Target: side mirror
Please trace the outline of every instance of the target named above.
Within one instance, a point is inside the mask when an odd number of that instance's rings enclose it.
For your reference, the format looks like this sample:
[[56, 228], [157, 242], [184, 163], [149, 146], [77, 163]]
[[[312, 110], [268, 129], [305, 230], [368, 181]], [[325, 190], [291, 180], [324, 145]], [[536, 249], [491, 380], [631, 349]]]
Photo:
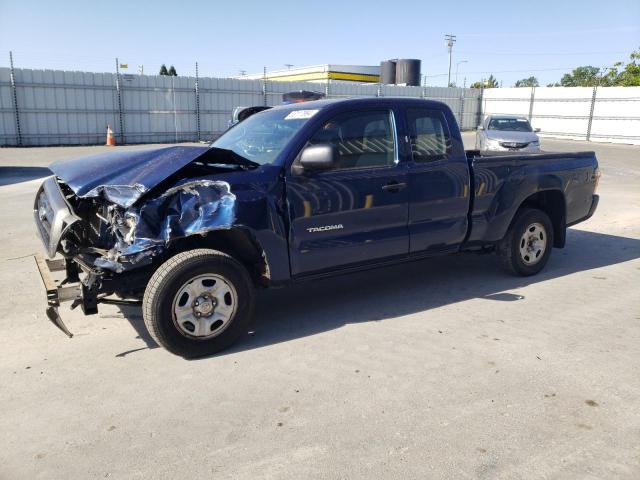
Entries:
[[335, 146], [328, 144], [318, 144], [306, 147], [302, 152], [300, 158], [300, 165], [304, 171], [319, 171], [331, 169], [335, 166], [336, 152]]
[[480, 124], [477, 128], [478, 131], [480, 131], [484, 130], [484, 127], [481, 125]]
[[541, 128], [534, 128], [534, 132], [536, 132], [536, 133], [541, 131]]

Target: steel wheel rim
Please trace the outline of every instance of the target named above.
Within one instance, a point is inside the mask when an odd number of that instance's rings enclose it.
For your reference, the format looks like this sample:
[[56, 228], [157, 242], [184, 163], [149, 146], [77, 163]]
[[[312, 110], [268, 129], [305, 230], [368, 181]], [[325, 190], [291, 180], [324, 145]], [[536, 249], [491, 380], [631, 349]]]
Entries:
[[547, 247], [547, 233], [545, 228], [541, 223], [535, 222], [528, 226], [521, 237], [519, 244], [520, 257], [525, 265], [536, 265], [543, 257]]
[[210, 339], [220, 334], [228, 327], [237, 310], [237, 293], [233, 285], [221, 275], [215, 274], [205, 274], [194, 277], [183, 284], [178, 290], [173, 299], [172, 306], [172, 315], [174, 324], [181, 334], [189, 338], [200, 340]]

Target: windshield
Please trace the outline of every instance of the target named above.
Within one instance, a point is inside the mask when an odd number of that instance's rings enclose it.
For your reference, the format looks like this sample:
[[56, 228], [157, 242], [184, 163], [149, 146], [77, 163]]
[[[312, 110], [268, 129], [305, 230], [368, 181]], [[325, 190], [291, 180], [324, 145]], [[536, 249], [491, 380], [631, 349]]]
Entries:
[[283, 109], [274, 109], [257, 113], [236, 125], [211, 144], [211, 147], [229, 150], [242, 157], [260, 165], [272, 163], [277, 158], [288, 142], [299, 130], [318, 110], [304, 109], [297, 110]]
[[512, 118], [492, 118], [488, 126], [488, 130], [510, 131], [523, 132], [532, 132], [532, 129], [529, 123], [526, 119]]

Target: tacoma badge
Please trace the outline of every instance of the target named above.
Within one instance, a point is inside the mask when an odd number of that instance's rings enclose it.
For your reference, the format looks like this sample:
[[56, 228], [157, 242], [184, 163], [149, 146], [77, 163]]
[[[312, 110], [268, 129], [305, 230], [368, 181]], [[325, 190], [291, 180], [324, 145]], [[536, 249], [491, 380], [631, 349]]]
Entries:
[[326, 231], [343, 229], [344, 228], [342, 224], [338, 224], [334, 225], [330, 225], [318, 227], [312, 227], [306, 229], [310, 233], [321, 232]]

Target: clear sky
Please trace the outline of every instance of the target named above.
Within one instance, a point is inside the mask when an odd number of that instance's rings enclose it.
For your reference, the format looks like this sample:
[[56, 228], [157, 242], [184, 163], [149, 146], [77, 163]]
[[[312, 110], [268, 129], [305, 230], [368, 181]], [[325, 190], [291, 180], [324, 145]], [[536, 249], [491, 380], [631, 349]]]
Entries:
[[619, 60], [627, 61], [630, 51], [640, 49], [640, 0], [525, 1], [395, 1], [259, 1], [237, 0], [217, 1], [23, 0], [0, 0], [0, 66], [9, 66], [8, 53], [12, 49], [16, 67], [113, 72], [116, 55], [134, 74], [141, 63], [146, 73], [157, 74], [161, 63], [174, 64], [179, 75], [193, 75], [198, 60], [201, 76], [236, 76], [241, 69], [251, 73], [285, 68], [285, 63], [300, 66], [326, 63], [372, 65], [389, 58], [420, 58], [429, 85], [446, 85], [448, 58], [443, 36], [447, 33], [458, 35], [453, 54], [452, 78], [459, 61], [458, 85], [466, 77], [467, 85], [492, 73], [506, 86], [511, 86], [517, 79], [534, 75], [544, 84], [559, 80], [562, 74], [579, 65], [607, 66]]

